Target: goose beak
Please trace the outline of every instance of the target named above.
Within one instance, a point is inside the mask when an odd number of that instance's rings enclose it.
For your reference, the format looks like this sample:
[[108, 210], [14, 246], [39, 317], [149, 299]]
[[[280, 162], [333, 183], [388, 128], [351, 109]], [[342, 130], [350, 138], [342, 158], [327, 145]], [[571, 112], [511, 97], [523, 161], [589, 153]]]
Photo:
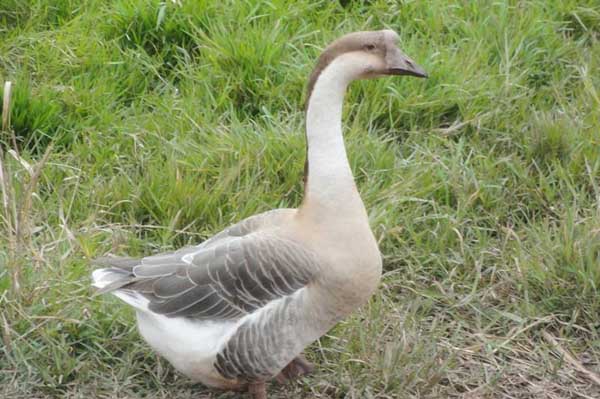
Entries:
[[417, 64], [410, 58], [401, 52], [397, 47], [392, 50], [388, 50], [388, 54], [386, 56], [387, 69], [386, 74], [391, 75], [406, 75], [422, 78], [426, 78], [429, 76], [422, 67]]

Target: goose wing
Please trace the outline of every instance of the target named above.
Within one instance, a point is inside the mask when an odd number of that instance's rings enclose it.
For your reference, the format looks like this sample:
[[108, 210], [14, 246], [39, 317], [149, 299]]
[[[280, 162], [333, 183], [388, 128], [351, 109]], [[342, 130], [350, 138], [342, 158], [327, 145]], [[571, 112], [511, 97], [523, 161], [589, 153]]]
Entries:
[[271, 301], [290, 295], [309, 283], [315, 275], [318, 264], [316, 256], [298, 242], [271, 234], [259, 232], [255, 232], [241, 236], [228, 236], [208, 245], [190, 248], [172, 253], [143, 258], [138, 265], [131, 267], [131, 281], [118, 289], [142, 294], [148, 301], [148, 310], [170, 317], [188, 317], [196, 319], [215, 320], [236, 319], [263, 307]]

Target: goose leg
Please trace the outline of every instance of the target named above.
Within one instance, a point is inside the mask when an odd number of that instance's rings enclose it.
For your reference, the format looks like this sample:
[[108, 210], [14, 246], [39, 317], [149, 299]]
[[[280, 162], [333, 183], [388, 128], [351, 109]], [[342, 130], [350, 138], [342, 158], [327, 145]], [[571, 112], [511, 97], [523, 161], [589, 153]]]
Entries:
[[295, 379], [311, 373], [314, 369], [316, 367], [306, 359], [303, 355], [300, 355], [293, 360], [278, 374], [276, 378], [279, 383], [284, 383], [287, 381]]
[[263, 380], [262, 382], [253, 382], [248, 385], [248, 391], [251, 396], [252, 399], [267, 399], [266, 388], [266, 384]]

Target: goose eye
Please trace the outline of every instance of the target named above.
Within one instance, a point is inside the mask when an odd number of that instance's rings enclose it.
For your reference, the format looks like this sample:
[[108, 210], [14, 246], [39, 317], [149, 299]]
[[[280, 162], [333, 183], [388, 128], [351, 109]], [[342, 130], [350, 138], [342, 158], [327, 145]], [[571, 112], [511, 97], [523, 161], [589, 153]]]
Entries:
[[368, 51], [372, 51], [377, 47], [373, 44], [367, 44], [363, 47]]

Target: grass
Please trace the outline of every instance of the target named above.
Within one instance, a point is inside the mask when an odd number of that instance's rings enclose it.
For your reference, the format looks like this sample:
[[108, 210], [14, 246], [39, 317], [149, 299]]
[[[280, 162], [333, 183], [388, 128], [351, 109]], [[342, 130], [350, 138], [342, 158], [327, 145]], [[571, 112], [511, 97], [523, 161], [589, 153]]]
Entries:
[[[345, 135], [352, 166], [385, 260], [382, 286], [371, 302], [309, 349], [309, 357], [319, 365], [317, 373], [297, 384], [274, 388], [275, 398], [599, 398], [600, 394], [600, 148], [600, 8], [595, 0], [472, 2], [360, 1], [191, 1], [3, 0], [0, 9], [0, 78], [14, 82], [10, 132], [2, 133], [3, 195], [0, 223], [0, 397], [231, 398], [235, 395], [208, 391], [180, 376], [146, 347], [135, 330], [132, 312], [112, 297], [90, 298], [89, 259], [106, 253], [143, 255], [198, 242], [245, 216], [277, 207], [298, 205], [301, 197], [304, 148], [302, 104], [307, 77], [321, 48], [344, 32], [389, 27], [401, 33], [403, 49], [429, 71], [429, 80], [391, 79], [355, 83], [348, 94], [345, 112]], [[21, 289], [11, 294], [11, 274], [19, 270]]]

